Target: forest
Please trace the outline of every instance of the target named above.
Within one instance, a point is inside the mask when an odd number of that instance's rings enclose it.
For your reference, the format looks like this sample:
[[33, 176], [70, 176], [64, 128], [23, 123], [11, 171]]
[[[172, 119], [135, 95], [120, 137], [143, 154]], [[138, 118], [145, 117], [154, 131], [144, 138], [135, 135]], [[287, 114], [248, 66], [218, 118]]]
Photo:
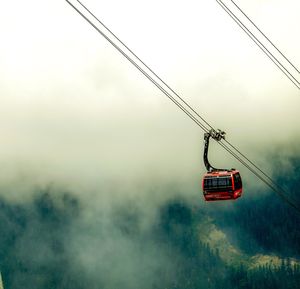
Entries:
[[[93, 264], [99, 272], [92, 277], [76, 259], [69, 247], [73, 237], [73, 228], [77, 226], [81, 217], [81, 204], [71, 193], [62, 193], [54, 196], [48, 191], [40, 191], [32, 202], [20, 205], [13, 205], [3, 199], [0, 200], [0, 228], [2, 233], [0, 237], [0, 257], [2, 277], [5, 289], [33, 288], [38, 289], [54, 288], [69, 289], [113, 288], [194, 289], [198, 288], [263, 289], [299, 288], [300, 280], [300, 266], [290, 258], [299, 256], [300, 236], [298, 226], [299, 218], [296, 212], [269, 194], [255, 202], [242, 202], [231, 214], [227, 210], [215, 212], [205, 210], [199, 205], [192, 207], [183, 200], [175, 199], [162, 205], [156, 221], [144, 231], [140, 229], [140, 212], [124, 206], [112, 214], [114, 232], [136, 246], [134, 250], [138, 251], [137, 266], [123, 276], [119, 272], [109, 277], [107, 272], [101, 272], [102, 265], [111, 262], [106, 258], [98, 261], [103, 264]], [[236, 228], [236, 245], [251, 254], [259, 252], [277, 254], [282, 257], [280, 265], [268, 264], [249, 269], [242, 264], [229, 264], [220, 258], [218, 249], [200, 241], [197, 226], [207, 215], [214, 217], [225, 230], [229, 223]], [[154, 248], [151, 254], [155, 257], [150, 265], [145, 267], [154, 274], [144, 276], [138, 268], [150, 258], [143, 251]], [[126, 257], [118, 255], [115, 260], [120, 264], [113, 263], [107, 267], [111, 271], [115, 270], [115, 266], [126, 266]], [[89, 234], [93, 229], [86, 224], [80, 228], [80, 234]], [[101, 250], [103, 240], [98, 233], [92, 233], [97, 235], [97, 250]], [[172, 262], [165, 262], [160, 266], [160, 251]], [[111, 250], [119, 252], [113, 244]]]

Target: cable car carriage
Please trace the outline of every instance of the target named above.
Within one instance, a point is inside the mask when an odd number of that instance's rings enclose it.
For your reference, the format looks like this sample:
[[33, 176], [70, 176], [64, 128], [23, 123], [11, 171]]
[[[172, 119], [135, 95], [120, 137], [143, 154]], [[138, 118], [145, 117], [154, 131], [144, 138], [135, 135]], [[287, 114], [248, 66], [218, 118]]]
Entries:
[[206, 201], [230, 200], [234, 200], [240, 197], [242, 193], [242, 182], [240, 174], [238, 170], [232, 169], [217, 169], [211, 166], [208, 160], [208, 153], [209, 141], [210, 137], [218, 141], [225, 138], [225, 132], [221, 131], [220, 130], [216, 131], [212, 129], [207, 133], [204, 134], [204, 138], [205, 142], [204, 147], [204, 162], [207, 172], [203, 178], [202, 185], [204, 197]]

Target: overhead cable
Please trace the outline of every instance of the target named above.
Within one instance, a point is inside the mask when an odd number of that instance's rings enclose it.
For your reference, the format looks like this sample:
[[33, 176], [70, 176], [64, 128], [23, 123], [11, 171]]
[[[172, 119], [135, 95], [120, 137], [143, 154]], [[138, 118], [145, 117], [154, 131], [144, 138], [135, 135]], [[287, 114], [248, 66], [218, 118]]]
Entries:
[[161, 82], [178, 98], [194, 113], [210, 128], [212, 128], [212, 126], [201, 116], [177, 93], [159, 76], [139, 57], [118, 37], [97, 17], [79, 0], [76, 1], [100, 24], [120, 43], [143, 65]]
[[[238, 25], [248, 36], [248, 37], [254, 41], [254, 42], [268, 57], [286, 76], [299, 90], [300, 88], [300, 83], [284, 64], [264, 45], [254, 34], [250, 30], [230, 9], [222, 0], [216, 0], [216, 1], [222, 8]], [[296, 71], [298, 71], [297, 68]]]
[[[200, 122], [181, 104], [164, 88], [156, 81], [144, 70], [130, 57], [117, 45], [91, 21], [74, 5], [70, 2], [71, 1], [66, 0], [87, 22], [91, 25], [116, 49], [133, 65], [147, 78], [158, 88], [175, 104], [184, 112], [205, 131], [209, 130]], [[75, 0], [78, 2], [80, 1]]]
[[298, 73], [300, 73], [300, 72], [294, 64], [281, 52], [278, 48], [261, 30], [239, 6], [232, 0], [231, 1], [234, 5], [248, 20], [264, 37], [264, 38], [268, 40], [268, 41], [277, 51]]

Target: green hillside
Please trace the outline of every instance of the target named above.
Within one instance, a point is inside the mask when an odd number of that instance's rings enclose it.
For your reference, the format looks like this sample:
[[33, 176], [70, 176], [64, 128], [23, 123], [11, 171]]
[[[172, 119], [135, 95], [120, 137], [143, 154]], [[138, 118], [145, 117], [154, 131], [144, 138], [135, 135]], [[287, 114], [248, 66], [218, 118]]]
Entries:
[[[157, 216], [145, 225], [144, 213], [137, 205], [126, 203], [108, 211], [89, 211], [87, 215], [85, 209], [78, 199], [69, 193], [45, 191], [39, 191], [31, 202], [16, 205], [4, 200], [0, 200], [0, 228], [2, 233], [0, 237], [0, 256], [1, 268], [5, 289], [16, 289], [23, 288], [24, 284], [30, 284], [30, 288], [41, 289], [75, 289], [105, 288], [109, 289], [122, 288], [151, 289], [186, 289], [215, 288], [264, 289], [299, 288], [300, 268], [297, 252], [294, 256], [284, 256], [285, 251], [274, 250], [272, 246], [269, 250], [259, 249], [255, 254], [246, 251], [236, 242], [232, 241], [234, 237], [247, 232], [248, 243], [252, 244], [251, 231], [240, 230], [233, 221], [230, 225], [237, 232], [229, 232], [229, 224], [223, 225], [217, 220], [216, 213], [198, 206], [193, 206], [180, 199], [165, 202], [157, 211]], [[281, 237], [293, 244], [298, 228], [290, 232], [293, 238], [287, 235]], [[228, 219], [226, 212], [219, 209], [218, 215], [223, 221]], [[263, 240], [264, 236], [256, 237], [256, 244]]]

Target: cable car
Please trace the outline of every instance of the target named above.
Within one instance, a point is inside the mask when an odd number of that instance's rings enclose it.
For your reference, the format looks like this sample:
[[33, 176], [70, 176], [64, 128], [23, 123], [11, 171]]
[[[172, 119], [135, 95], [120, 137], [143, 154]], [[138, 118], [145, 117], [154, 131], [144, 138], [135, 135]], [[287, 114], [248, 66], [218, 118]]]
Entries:
[[202, 185], [204, 197], [206, 201], [224, 200], [235, 199], [239, 198], [242, 193], [242, 183], [241, 179], [240, 174], [237, 170], [225, 170], [223, 171], [215, 171], [209, 172], [204, 175]]
[[204, 134], [205, 145], [204, 146], [204, 157], [203, 157], [207, 172], [204, 176], [202, 182], [202, 186], [204, 198], [207, 201], [230, 200], [234, 200], [238, 198], [242, 195], [242, 180], [239, 171], [235, 169], [217, 169], [211, 166], [208, 160], [208, 154], [209, 140], [211, 136], [218, 141], [225, 138], [225, 132], [221, 131], [210, 130], [209, 132]]

